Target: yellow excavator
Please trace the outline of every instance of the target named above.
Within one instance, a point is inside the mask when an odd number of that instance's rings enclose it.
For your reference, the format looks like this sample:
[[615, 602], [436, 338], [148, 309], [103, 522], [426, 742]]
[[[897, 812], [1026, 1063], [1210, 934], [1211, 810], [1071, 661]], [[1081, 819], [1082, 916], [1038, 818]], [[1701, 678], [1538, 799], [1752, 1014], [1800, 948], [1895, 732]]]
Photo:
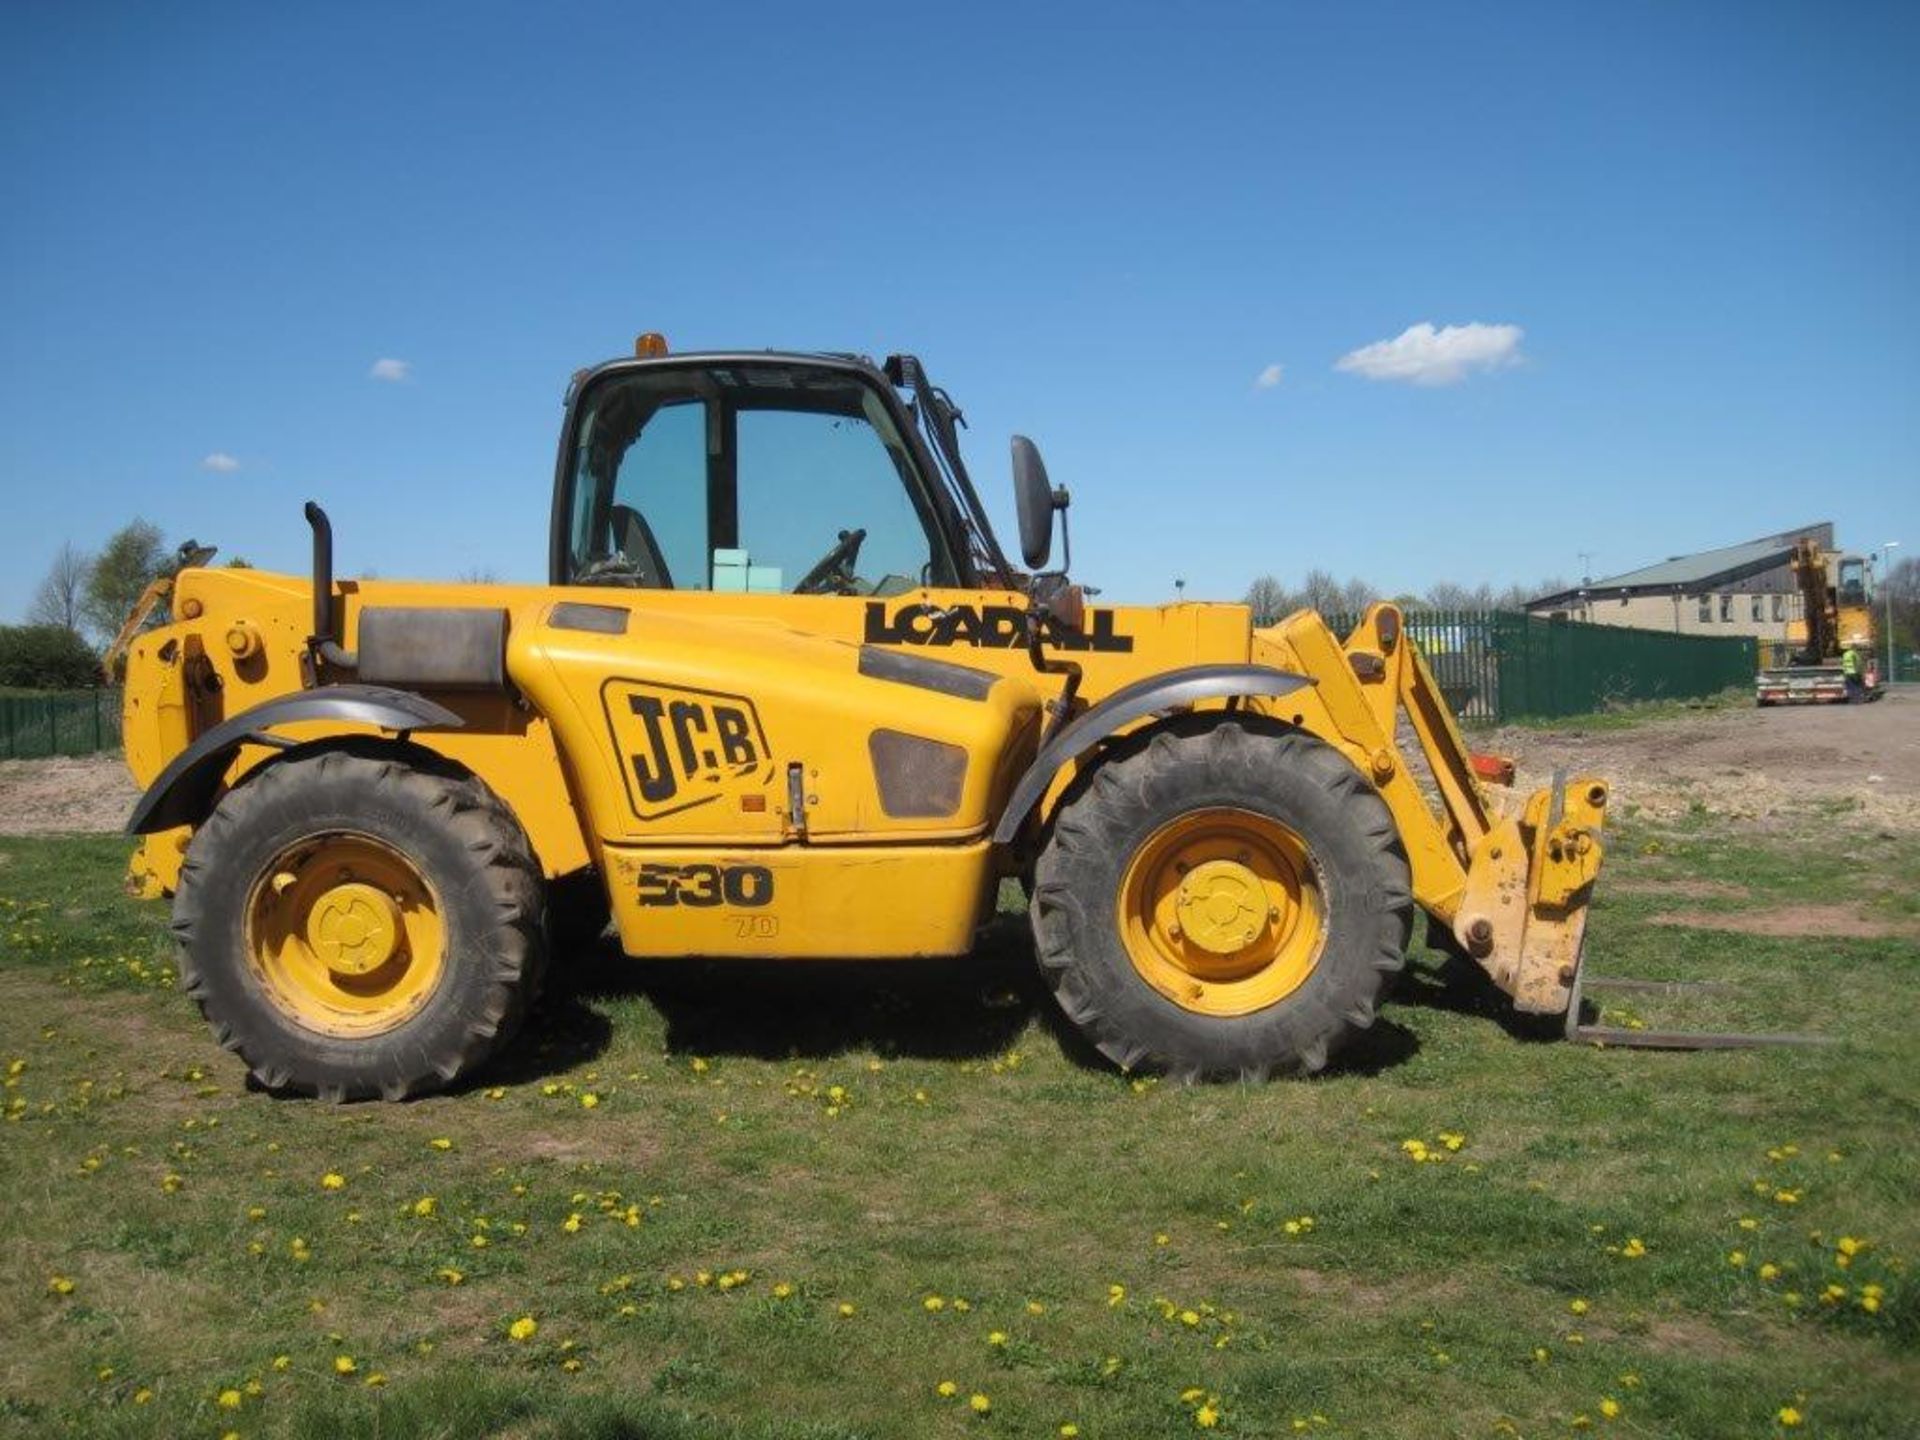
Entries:
[[1781, 704], [1843, 702], [1853, 699], [1846, 681], [1849, 665], [1858, 679], [1860, 700], [1877, 700], [1884, 694], [1884, 678], [1880, 675], [1873, 610], [1864, 557], [1823, 549], [1814, 539], [1799, 539], [1789, 561], [1799, 592], [1801, 616], [1790, 623], [1788, 633], [1789, 663], [1762, 667], [1756, 675], [1756, 703], [1762, 707]]
[[171, 900], [183, 980], [222, 1042], [267, 1086], [333, 1098], [401, 1097], [460, 1081], [498, 1049], [526, 1013], [559, 930], [613, 930], [636, 964], [674, 956], [899, 959], [966, 954], [1007, 877], [1027, 886], [1037, 961], [1062, 1010], [1114, 1064], [1202, 1080], [1317, 1071], [1374, 1021], [1422, 911], [1434, 936], [1479, 964], [1518, 1009], [1579, 1021], [1580, 958], [1610, 787], [1588, 776], [1509, 798], [1512, 763], [1470, 754], [1394, 604], [1375, 605], [1344, 640], [1309, 610], [1257, 629], [1243, 604], [1096, 606], [1050, 557], [1069, 502], [1024, 437], [1011, 447], [1022, 568], [1001, 549], [960, 455], [960, 411], [913, 357], [761, 352], [677, 354], [648, 334], [632, 356], [579, 372], [570, 386], [555, 476], [547, 584], [519, 586], [335, 579], [330, 521], [311, 503], [312, 575], [187, 566], [172, 579], [170, 620], [127, 637], [126, 758], [139, 784], [131, 888]]

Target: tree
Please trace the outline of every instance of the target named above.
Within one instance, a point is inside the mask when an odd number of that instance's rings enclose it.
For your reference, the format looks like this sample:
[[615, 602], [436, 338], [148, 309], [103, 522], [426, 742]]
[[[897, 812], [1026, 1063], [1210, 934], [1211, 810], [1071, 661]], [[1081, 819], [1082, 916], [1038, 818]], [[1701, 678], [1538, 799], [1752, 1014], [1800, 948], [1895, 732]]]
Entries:
[[1299, 604], [1317, 611], [1324, 615], [1337, 612], [1340, 608], [1343, 598], [1343, 588], [1340, 583], [1330, 572], [1316, 567], [1308, 572], [1303, 581]]
[[[88, 572], [79, 612], [96, 636], [108, 641], [118, 633], [147, 585], [170, 569], [170, 561], [160, 529], [143, 519], [136, 519], [111, 536]], [[154, 615], [148, 623], [160, 623], [164, 616]]]
[[62, 544], [36, 591], [27, 611], [28, 623], [35, 626], [55, 626], [77, 633], [81, 628], [83, 598], [92, 560], [69, 542]]
[[1339, 603], [1336, 608], [1345, 615], [1358, 617], [1380, 598], [1379, 592], [1369, 583], [1359, 577], [1354, 577], [1341, 586]]
[[100, 659], [75, 630], [58, 624], [38, 624], [22, 626], [0, 626], [0, 686], [29, 689], [71, 689], [97, 686], [100, 681]]
[[1273, 623], [1294, 608], [1290, 602], [1291, 598], [1282, 583], [1270, 573], [1255, 579], [1248, 588], [1243, 602], [1252, 609], [1254, 624], [1263, 626]]
[[[1892, 637], [1896, 654], [1909, 656], [1920, 652], [1920, 558], [1906, 556], [1889, 568], [1882, 583], [1884, 593], [1880, 599], [1880, 623], [1884, 625], [1886, 612], [1890, 607], [1892, 614]], [[1883, 636], [1880, 647], [1884, 650], [1886, 640]]]
[[1485, 582], [1471, 589], [1455, 582], [1441, 580], [1428, 588], [1425, 598], [1427, 607], [1440, 610], [1458, 611], [1492, 608], [1494, 599], [1491, 589]]

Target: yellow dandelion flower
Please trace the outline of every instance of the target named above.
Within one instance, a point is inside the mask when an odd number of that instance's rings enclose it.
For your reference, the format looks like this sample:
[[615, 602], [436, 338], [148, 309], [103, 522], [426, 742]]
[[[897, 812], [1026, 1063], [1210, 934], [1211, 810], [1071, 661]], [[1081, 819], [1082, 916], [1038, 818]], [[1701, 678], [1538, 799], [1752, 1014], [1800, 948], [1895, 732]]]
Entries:
[[422, 1197], [416, 1201], [412, 1207], [412, 1213], [418, 1218], [429, 1218], [435, 1214], [437, 1207], [437, 1200], [431, 1195]]
[[1028, 1314], [1036, 1316], [1044, 1314], [1046, 1309], [1045, 1305], [1041, 1302], [1030, 1300], [1025, 1303], [1025, 1309]]
[[1744, 1267], [1747, 1262], [1746, 1252], [1739, 1250], [1730, 1251], [1727, 1257], [1729, 1264], [1737, 1268]]
[[48, 1290], [56, 1295], [65, 1296], [72, 1294], [76, 1288], [74, 1281], [67, 1277], [55, 1274], [48, 1282]]
[[142, 1387], [136, 1390], [132, 1398], [135, 1405], [144, 1405], [150, 1402], [154, 1395], [150, 1388]]
[[1778, 1266], [1771, 1262], [1766, 1262], [1760, 1266], [1757, 1273], [1762, 1281], [1771, 1281], [1777, 1278], [1780, 1272]]
[[1792, 1405], [1781, 1407], [1777, 1414], [1776, 1418], [1781, 1427], [1792, 1428], [1801, 1425], [1803, 1417], [1800, 1411]]
[[1438, 1138], [1448, 1151], [1458, 1152], [1465, 1144], [1467, 1139], [1466, 1134], [1458, 1133], [1441, 1132]]
[[984, 1416], [990, 1413], [992, 1408], [992, 1403], [989, 1397], [984, 1393], [976, 1392], [969, 1396], [969, 1406], [973, 1413]]
[[851, 1302], [841, 1302], [837, 1307], [837, 1314], [842, 1318], [852, 1318], [856, 1313], [856, 1308]]
[[249, 1221], [257, 1222], [265, 1219], [267, 1214], [265, 1207], [256, 1205], [248, 1208], [246, 1214]]
[[1575, 1315], [1584, 1315], [1588, 1313], [1590, 1308], [1589, 1302], [1583, 1298], [1576, 1298], [1569, 1303], [1568, 1310]]
[[1204, 1429], [1215, 1428], [1220, 1422], [1220, 1411], [1209, 1401], [1198, 1408], [1194, 1413], [1193, 1419], [1197, 1427]]
[[775, 1284], [772, 1288], [772, 1296], [777, 1299], [787, 1299], [793, 1294], [793, 1287], [790, 1283], [783, 1281]]
[[577, 1373], [582, 1367], [582, 1361], [576, 1357], [569, 1356], [562, 1361], [561, 1368], [568, 1373]]
[[987, 1337], [987, 1343], [993, 1347], [1004, 1347], [1008, 1341], [1008, 1337], [1004, 1331], [995, 1330], [990, 1332]]
[[1851, 1259], [1856, 1256], [1868, 1246], [1866, 1242], [1849, 1235], [1843, 1235], [1836, 1241], [1836, 1250], [1843, 1256]]
[[1200, 1322], [1201, 1317], [1197, 1312], [1191, 1309], [1180, 1310], [1179, 1317], [1180, 1321], [1183, 1325], [1191, 1328], [1197, 1326]]
[[453, 1267], [443, 1267], [437, 1272], [438, 1278], [451, 1286], [459, 1286], [465, 1278], [463, 1272]]
[[1189, 1387], [1181, 1392], [1180, 1398], [1183, 1404], [1193, 1405], [1198, 1403], [1206, 1398], [1206, 1393], [1204, 1389], [1199, 1387]]
[[583, 1216], [578, 1212], [573, 1212], [568, 1215], [562, 1224], [562, 1229], [567, 1233], [577, 1233], [583, 1226]]
[[385, 1374], [380, 1372], [375, 1372], [368, 1375], [363, 1382], [369, 1388], [382, 1388], [388, 1383]]
[[964, 1313], [969, 1313], [972, 1307], [969, 1300], [964, 1297], [955, 1297], [952, 1302], [953, 1307], [957, 1312]]
[[690, 1068], [696, 1073], [706, 1073], [710, 1067], [708, 1061], [700, 1057], [694, 1057], [690, 1063]]
[[289, 1369], [291, 1363], [290, 1356], [283, 1354], [274, 1356], [271, 1362], [271, 1368], [278, 1372], [283, 1372]]
[[1642, 1258], [1647, 1252], [1646, 1247], [1641, 1239], [1637, 1237], [1630, 1237], [1622, 1249], [1621, 1254], [1623, 1258]]
[[1170, 1244], [1170, 1236], [1163, 1232], [1156, 1232], [1153, 1237], [1153, 1243], [1157, 1246], [1166, 1246]]
[[1601, 1400], [1599, 1408], [1603, 1417], [1610, 1420], [1617, 1418], [1621, 1412], [1621, 1407], [1618, 1401], [1609, 1396]]
[[1118, 1307], [1125, 1302], [1127, 1294], [1125, 1287], [1119, 1284], [1109, 1284], [1108, 1289], [1108, 1303], [1110, 1307]]
[[936, 1393], [943, 1398], [951, 1398], [958, 1393], [958, 1384], [951, 1380], [941, 1380], [935, 1387]]
[[1756, 1218], [1750, 1217], [1741, 1217], [1738, 1222], [1739, 1228], [1749, 1231], [1756, 1231], [1759, 1227], [1759, 1222]]
[[333, 1361], [333, 1368], [336, 1375], [345, 1377], [356, 1373], [358, 1368], [357, 1363], [351, 1355], [342, 1353], [336, 1356]]
[[219, 1407], [227, 1409], [239, 1409], [244, 1401], [239, 1389], [229, 1388], [219, 1392], [216, 1402]]
[[582, 1109], [589, 1109], [597, 1108], [600, 1103], [600, 1098], [596, 1093], [588, 1092], [579, 1097]]
[[518, 1344], [534, 1338], [538, 1330], [538, 1321], [530, 1315], [523, 1315], [510, 1324], [507, 1332], [510, 1339]]
[[162, 1177], [161, 1186], [164, 1192], [170, 1194], [175, 1193], [184, 1185], [184, 1179], [176, 1173], [168, 1173]]
[[453, 1147], [453, 1141], [446, 1137], [434, 1137], [427, 1142], [430, 1148], [441, 1152], [450, 1151]]
[[322, 1188], [331, 1191], [336, 1191], [344, 1188], [347, 1182], [344, 1176], [336, 1172], [327, 1172], [321, 1177], [320, 1184]]
[[935, 1294], [928, 1294], [922, 1301], [923, 1308], [930, 1313], [944, 1310], [946, 1302], [942, 1296]]
[[1075, 1440], [1080, 1434], [1079, 1427], [1070, 1421], [1059, 1425], [1057, 1434], [1064, 1440]]

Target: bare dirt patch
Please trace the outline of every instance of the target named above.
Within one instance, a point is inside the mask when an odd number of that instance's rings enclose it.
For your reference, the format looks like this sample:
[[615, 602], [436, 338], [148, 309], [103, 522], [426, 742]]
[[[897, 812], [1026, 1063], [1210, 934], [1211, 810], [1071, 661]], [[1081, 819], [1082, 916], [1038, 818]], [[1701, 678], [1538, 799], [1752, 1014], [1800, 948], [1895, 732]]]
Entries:
[[1776, 908], [1727, 912], [1700, 910], [1677, 910], [1650, 917], [1651, 924], [1784, 938], [1849, 938], [1878, 939], [1920, 935], [1920, 925], [1864, 916], [1848, 905], [1795, 905]]
[[1502, 729], [1474, 742], [1477, 747], [1518, 757], [1517, 793], [1549, 782], [1553, 768], [1610, 779], [1616, 808], [1657, 820], [1681, 817], [1698, 808], [1718, 817], [1787, 822], [1807, 818], [1896, 833], [1920, 833], [1920, 691], [1906, 686], [1871, 704], [1719, 709], [1617, 729]]
[[113, 833], [123, 827], [139, 794], [121, 758], [114, 754], [32, 760], [0, 761], [0, 834]]
[[1691, 878], [1677, 878], [1669, 880], [1610, 881], [1608, 887], [1611, 893], [1661, 896], [1675, 899], [1708, 900], [1714, 899], [1743, 900], [1750, 897], [1751, 891], [1745, 886], [1710, 880]]

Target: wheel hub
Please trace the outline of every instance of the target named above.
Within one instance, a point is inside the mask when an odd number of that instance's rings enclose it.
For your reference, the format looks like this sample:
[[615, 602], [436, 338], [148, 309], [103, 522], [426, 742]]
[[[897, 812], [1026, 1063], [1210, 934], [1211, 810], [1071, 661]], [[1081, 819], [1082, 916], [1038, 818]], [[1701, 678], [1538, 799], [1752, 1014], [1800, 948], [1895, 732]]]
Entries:
[[1134, 969], [1160, 995], [1191, 1012], [1219, 1016], [1245, 1015], [1280, 1001], [1302, 985], [1317, 966], [1327, 931], [1327, 909], [1307, 843], [1285, 823], [1250, 811], [1222, 807], [1192, 811], [1168, 821], [1139, 845], [1124, 868], [1117, 906], [1120, 931]]
[[1213, 859], [1189, 869], [1179, 885], [1175, 908], [1180, 930], [1189, 943], [1218, 956], [1231, 956], [1251, 945], [1268, 925], [1270, 904], [1261, 881], [1249, 866], [1235, 859]]
[[400, 912], [392, 897], [368, 883], [348, 880], [334, 886], [319, 897], [308, 914], [305, 935], [314, 953], [335, 975], [347, 977], [365, 975], [383, 966], [394, 956], [401, 933]]

